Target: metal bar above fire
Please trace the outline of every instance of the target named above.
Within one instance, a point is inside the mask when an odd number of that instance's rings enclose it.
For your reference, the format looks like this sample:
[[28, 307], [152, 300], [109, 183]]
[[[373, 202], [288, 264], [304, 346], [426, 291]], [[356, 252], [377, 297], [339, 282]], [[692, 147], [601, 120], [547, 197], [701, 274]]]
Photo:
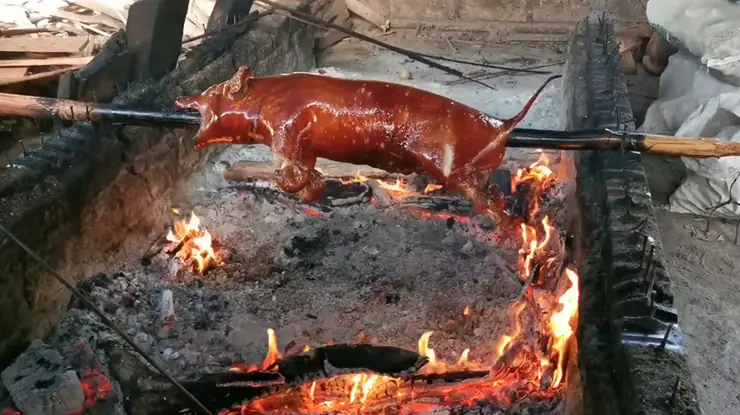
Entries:
[[[709, 138], [701, 138], [697, 139], [621, 131], [612, 128], [564, 131], [521, 128], [513, 130], [507, 142], [507, 147], [570, 150], [628, 150], [674, 156], [695, 157], [720, 157], [740, 155], [740, 144]], [[200, 125], [202, 120], [200, 114], [194, 111], [163, 110], [126, 108], [109, 105], [87, 103], [78, 101], [0, 93], [0, 115], [58, 119], [83, 122], [103, 122], [135, 125], [176, 126]]]

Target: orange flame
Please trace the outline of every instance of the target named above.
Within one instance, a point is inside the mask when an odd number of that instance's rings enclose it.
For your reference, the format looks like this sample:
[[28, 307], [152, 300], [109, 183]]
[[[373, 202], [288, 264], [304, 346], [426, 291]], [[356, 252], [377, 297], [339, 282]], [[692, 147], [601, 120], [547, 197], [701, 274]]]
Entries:
[[524, 183], [533, 183], [534, 191], [531, 197], [531, 205], [529, 211], [530, 217], [536, 217], [539, 213], [541, 208], [540, 203], [540, 194], [554, 183], [556, 178], [549, 166], [549, 160], [545, 153], [541, 153], [538, 160], [525, 169], [519, 169], [516, 174], [512, 177], [512, 189], [516, 190], [518, 185]]
[[[211, 234], [206, 230], [200, 228], [200, 219], [192, 212], [189, 220], [179, 220], [175, 221], [174, 228], [169, 230], [165, 238], [175, 246], [182, 244], [176, 256], [185, 262], [191, 260], [195, 261], [198, 272], [202, 274], [212, 263], [218, 265], [218, 260], [213, 247], [213, 242]], [[178, 209], [173, 209], [173, 212], [179, 213]]]
[[[282, 354], [279, 352], [277, 339], [275, 332], [272, 328], [267, 328], [268, 340], [268, 351], [265, 358], [261, 364], [254, 364], [248, 365], [243, 363], [239, 363], [230, 367], [229, 370], [233, 372], [251, 372], [267, 370], [277, 370], [278, 368], [275, 363], [282, 358]], [[306, 345], [303, 352], [307, 352], [310, 348]]]
[[506, 351], [510, 345], [512, 340], [517, 338], [521, 332], [521, 323], [519, 318], [527, 304], [522, 300], [514, 309], [514, 315], [515, 327], [511, 335], [504, 335], [499, 342], [497, 349], [497, 356], [502, 356]]
[[[443, 186], [438, 184], [427, 184], [423, 192], [413, 191], [408, 183], [399, 178], [397, 178], [395, 182], [389, 182], [378, 179], [375, 180], [381, 188], [385, 189], [393, 199], [400, 200], [432, 192], [443, 188]], [[354, 178], [352, 179], [342, 181], [343, 183], [364, 182], [370, 180], [369, 178], [357, 172]]]
[[560, 385], [563, 375], [563, 368], [565, 355], [565, 349], [568, 341], [572, 336], [574, 331], [571, 325], [571, 321], [576, 315], [578, 310], [579, 292], [579, 277], [577, 273], [570, 269], [565, 269], [565, 275], [567, 276], [570, 286], [563, 295], [559, 298], [558, 303], [563, 306], [560, 310], [552, 315], [550, 321], [550, 327], [554, 341], [552, 348], [557, 355], [557, 364], [551, 387], [556, 388]]

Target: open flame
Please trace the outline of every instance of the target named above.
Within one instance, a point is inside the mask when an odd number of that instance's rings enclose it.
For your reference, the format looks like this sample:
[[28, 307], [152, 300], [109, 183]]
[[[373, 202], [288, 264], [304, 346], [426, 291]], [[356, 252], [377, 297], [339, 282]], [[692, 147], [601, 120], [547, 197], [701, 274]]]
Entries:
[[[443, 188], [443, 186], [438, 184], [427, 184], [422, 193], [412, 190], [410, 185], [398, 177], [395, 182], [389, 182], [378, 179], [374, 179], [380, 187], [387, 191], [391, 198], [397, 200], [401, 200], [413, 197], [424, 196], [422, 195], [427, 194]], [[364, 182], [371, 180], [358, 172], [357, 171], [354, 178], [342, 181], [343, 183]]]
[[[550, 168], [547, 156], [542, 152], [538, 161], [526, 168], [520, 169], [512, 178], [512, 188], [517, 189], [523, 184], [529, 187], [528, 223], [521, 225], [518, 274], [525, 283], [525, 293], [512, 306], [511, 311], [514, 328], [495, 344], [496, 362], [470, 364], [471, 347], [464, 349], [455, 363], [443, 362], [430, 344], [433, 331], [423, 332], [418, 341], [418, 353], [428, 358], [428, 363], [418, 372], [423, 375], [447, 374], [482, 369], [488, 376], [450, 384], [428, 384], [412, 386], [408, 379], [365, 373], [346, 374], [323, 379], [246, 403], [236, 410], [226, 411], [221, 415], [267, 414], [272, 412], [299, 413], [384, 412], [384, 408], [394, 405], [408, 405], [411, 413], [429, 410], [438, 405], [453, 404], [470, 404], [483, 399], [496, 399], [512, 403], [526, 396], [547, 398], [555, 396], [564, 388], [565, 368], [569, 345], [575, 331], [574, 326], [578, 311], [579, 291], [579, 277], [576, 270], [569, 268], [559, 271], [550, 266], [557, 262], [563, 253], [563, 247], [552, 219], [548, 215], [540, 218], [542, 194], [558, 180]], [[280, 357], [274, 330], [268, 329], [268, 354], [262, 364], [233, 366], [232, 371], [274, 370]], [[537, 346], [526, 345], [521, 337], [524, 323], [523, 315], [528, 308], [541, 318], [538, 334], [540, 340]], [[419, 194], [411, 191], [400, 179], [394, 183], [376, 181], [396, 200]], [[542, 279], [551, 279], [549, 295], [534, 294]], [[471, 316], [473, 310], [467, 304], [462, 313], [466, 318]], [[439, 185], [429, 185], [425, 192], [437, 190]], [[353, 181], [367, 181], [365, 177], [358, 174]], [[304, 352], [311, 350], [306, 345]]]
[[[185, 263], [194, 260], [197, 271], [202, 274], [211, 266], [220, 264], [213, 247], [213, 239], [209, 231], [201, 228], [200, 224], [200, 220], [192, 211], [189, 220], [176, 220], [173, 228], [168, 231], [166, 238], [170, 243], [169, 252], [177, 251], [175, 256]], [[174, 213], [179, 214], [179, 210], [173, 209]]]

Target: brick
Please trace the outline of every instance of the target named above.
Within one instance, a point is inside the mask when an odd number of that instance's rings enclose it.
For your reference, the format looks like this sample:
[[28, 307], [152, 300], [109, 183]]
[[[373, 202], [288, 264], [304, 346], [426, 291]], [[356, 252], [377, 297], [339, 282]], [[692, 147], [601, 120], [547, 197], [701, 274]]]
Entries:
[[253, 4], [253, 0], [216, 0], [214, 7], [207, 24], [207, 31], [217, 31], [229, 25], [239, 21], [249, 14]]
[[189, 0], [140, 0], [130, 6], [127, 22], [126, 33], [128, 44], [128, 49], [135, 54], [134, 73], [134, 79], [140, 80], [150, 78], [157, 79], [175, 68], [182, 44], [184, 23], [189, 4]]
[[461, 2], [460, 11], [460, 19], [468, 21], [527, 21], [527, 2], [521, 1], [515, 2], [504, 0], [466, 0]]

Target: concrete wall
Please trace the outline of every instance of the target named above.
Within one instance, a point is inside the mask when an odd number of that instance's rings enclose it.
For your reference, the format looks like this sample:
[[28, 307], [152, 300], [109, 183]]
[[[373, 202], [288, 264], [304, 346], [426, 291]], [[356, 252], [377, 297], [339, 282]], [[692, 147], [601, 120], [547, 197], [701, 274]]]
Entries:
[[512, 39], [536, 39], [559, 38], [564, 34], [567, 40], [575, 24], [586, 17], [593, 4], [599, 3], [599, 9], [607, 9], [611, 11], [618, 22], [646, 22], [645, 11], [647, 0], [525, 0], [517, 1], [493, 0], [361, 0], [391, 21], [393, 28], [414, 28], [421, 24], [441, 29], [466, 32], [490, 32], [494, 37]]

